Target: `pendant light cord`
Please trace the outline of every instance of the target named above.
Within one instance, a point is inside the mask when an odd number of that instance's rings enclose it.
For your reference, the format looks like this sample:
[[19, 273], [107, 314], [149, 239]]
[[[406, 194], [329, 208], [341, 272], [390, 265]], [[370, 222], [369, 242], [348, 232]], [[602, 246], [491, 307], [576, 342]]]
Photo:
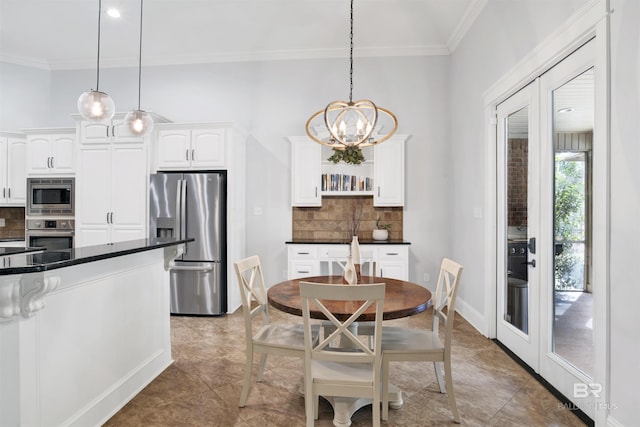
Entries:
[[102, 10], [101, 5], [101, 0], [99, 0], [98, 22], [98, 36], [97, 61], [97, 74], [96, 91], [99, 91], [99, 83], [100, 63], [100, 45], [101, 23], [101, 14]]
[[138, 78], [139, 82], [138, 95], [138, 110], [140, 110], [141, 90], [141, 57], [142, 43], [142, 39], [143, 9], [143, 0], [140, 0], [140, 23], [139, 46], [139, 67]]
[[349, 100], [349, 104], [352, 104], [353, 81], [353, 24], [353, 0], [351, 0], [350, 13], [350, 83]]

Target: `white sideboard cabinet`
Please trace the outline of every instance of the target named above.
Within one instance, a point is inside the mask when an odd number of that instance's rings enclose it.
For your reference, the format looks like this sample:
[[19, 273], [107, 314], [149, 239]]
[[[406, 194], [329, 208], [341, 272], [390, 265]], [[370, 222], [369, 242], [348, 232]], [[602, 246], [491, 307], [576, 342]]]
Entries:
[[[327, 275], [329, 270], [329, 252], [340, 252], [349, 253], [349, 245], [345, 244], [295, 244], [288, 244], [288, 279], [323, 275]], [[405, 280], [409, 280], [409, 244], [360, 244], [361, 253], [367, 252], [371, 254], [376, 265], [376, 276]]]
[[295, 207], [322, 207], [322, 196], [345, 196], [364, 195], [373, 196], [373, 205], [380, 207], [404, 206], [405, 156], [405, 142], [409, 135], [394, 135], [388, 140], [374, 147], [367, 147], [362, 150], [365, 161], [358, 165], [353, 165], [342, 162], [335, 164], [328, 160], [332, 153], [331, 148], [316, 143], [306, 136], [288, 136], [291, 145], [291, 205]]

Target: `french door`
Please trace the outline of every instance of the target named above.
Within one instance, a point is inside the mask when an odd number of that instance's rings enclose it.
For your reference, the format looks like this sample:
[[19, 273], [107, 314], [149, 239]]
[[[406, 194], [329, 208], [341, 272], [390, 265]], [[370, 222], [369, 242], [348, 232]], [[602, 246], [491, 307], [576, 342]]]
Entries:
[[593, 246], [593, 155], [595, 72], [595, 43], [592, 39], [497, 107], [498, 131], [498, 250], [497, 311], [497, 338], [580, 409], [594, 419], [598, 386], [593, 383], [593, 288], [599, 284], [593, 282], [592, 250]]

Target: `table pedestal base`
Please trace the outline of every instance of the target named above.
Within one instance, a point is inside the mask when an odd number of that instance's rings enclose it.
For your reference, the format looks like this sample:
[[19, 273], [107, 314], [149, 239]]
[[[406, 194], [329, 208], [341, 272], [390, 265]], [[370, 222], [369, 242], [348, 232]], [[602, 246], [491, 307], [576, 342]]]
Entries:
[[[349, 427], [351, 424], [351, 418], [354, 413], [364, 406], [371, 405], [372, 403], [371, 399], [363, 398], [333, 397], [334, 396], [320, 396], [323, 398], [333, 407], [334, 413], [333, 425], [336, 427]], [[400, 409], [403, 405], [402, 393], [400, 389], [392, 384], [389, 384], [389, 407], [393, 409]]]

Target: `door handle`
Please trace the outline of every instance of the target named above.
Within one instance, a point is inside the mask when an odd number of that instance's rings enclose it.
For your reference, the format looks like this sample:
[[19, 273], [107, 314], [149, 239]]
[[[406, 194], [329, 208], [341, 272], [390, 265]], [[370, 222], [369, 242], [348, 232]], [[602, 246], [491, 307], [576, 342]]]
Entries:
[[209, 265], [210, 266], [175, 266], [175, 265], [171, 267], [171, 270], [178, 271], [195, 271], [208, 272], [213, 270], [213, 266]]
[[195, 151], [193, 148], [191, 151], [191, 160], [193, 161], [195, 158]]
[[106, 217], [106, 223], [109, 224], [109, 212], [107, 212]]
[[52, 169], [55, 168], [54, 163], [54, 157], [51, 157], [51, 167]]
[[536, 253], [536, 239], [535, 237], [531, 237], [527, 245], [528, 248], [532, 255]]
[[8, 198], [10, 199], [11, 197], [11, 191], [9, 187], [7, 190], [8, 194]]
[[185, 150], [185, 160], [187, 160], [188, 162], [189, 158], [189, 150], [187, 150], [189, 149]]
[[111, 212], [110, 215], [110, 221], [112, 225], [113, 223], [113, 212]]
[[522, 265], [530, 265], [535, 268], [536, 266], [536, 262], [534, 258], [533, 260], [532, 260], [528, 262], [523, 262]]

